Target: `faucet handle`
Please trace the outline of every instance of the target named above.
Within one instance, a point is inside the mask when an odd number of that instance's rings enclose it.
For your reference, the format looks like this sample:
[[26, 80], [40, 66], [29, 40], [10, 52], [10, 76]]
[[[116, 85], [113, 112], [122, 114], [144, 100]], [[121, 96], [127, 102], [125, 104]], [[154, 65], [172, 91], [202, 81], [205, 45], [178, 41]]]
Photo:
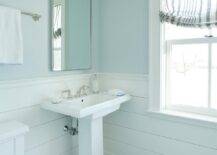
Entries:
[[71, 90], [69, 89], [65, 89], [67, 90], [63, 90], [61, 93], [61, 97], [64, 99], [67, 99], [71, 97]]
[[90, 92], [90, 87], [86, 85], [84, 85], [83, 91], [83, 95], [88, 95]]
[[77, 91], [76, 96], [76, 97], [87, 96], [90, 90], [90, 87], [86, 85], [81, 86], [83, 87], [79, 87], [81, 88]]

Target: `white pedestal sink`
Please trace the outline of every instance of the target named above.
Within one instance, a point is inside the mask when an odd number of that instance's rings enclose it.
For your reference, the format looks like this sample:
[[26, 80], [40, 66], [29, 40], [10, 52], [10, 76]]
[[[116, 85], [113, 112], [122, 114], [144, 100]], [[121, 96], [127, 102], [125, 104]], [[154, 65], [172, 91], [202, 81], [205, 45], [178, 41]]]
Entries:
[[58, 104], [48, 103], [42, 105], [42, 108], [55, 112], [70, 116], [79, 119], [79, 137], [79, 155], [103, 155], [103, 117], [119, 109], [121, 104], [125, 102], [130, 100], [131, 97], [128, 95], [120, 96], [120, 97], [106, 93], [102, 93], [100, 94], [96, 94], [70, 100], [65, 100]]

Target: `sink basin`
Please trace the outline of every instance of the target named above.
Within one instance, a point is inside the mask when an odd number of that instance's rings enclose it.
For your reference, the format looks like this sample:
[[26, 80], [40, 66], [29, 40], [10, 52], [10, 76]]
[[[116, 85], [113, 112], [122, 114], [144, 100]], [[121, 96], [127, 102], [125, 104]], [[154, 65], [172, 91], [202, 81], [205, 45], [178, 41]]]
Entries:
[[77, 118], [81, 118], [86, 117], [91, 115], [95, 118], [98, 117], [102, 117], [116, 110], [118, 110], [121, 104], [122, 103], [127, 101], [131, 99], [129, 95], [120, 96], [120, 97], [106, 93], [101, 93], [99, 94], [95, 94], [79, 98], [74, 99], [64, 100], [58, 104], [50, 103], [43, 104], [42, 107], [44, 109], [59, 113], [73, 117]]
[[119, 109], [121, 104], [131, 99], [130, 95], [117, 96], [111, 93], [99, 93], [101, 94], [97, 94], [89, 95], [84, 97], [73, 99], [64, 100], [57, 104], [50, 102], [51, 103], [46, 103], [42, 105], [42, 108], [48, 110], [58, 113], [70, 116], [76, 118], [78, 118], [79, 122], [78, 129], [79, 135], [78, 133], [79, 145], [79, 155], [103, 155], [103, 117]]

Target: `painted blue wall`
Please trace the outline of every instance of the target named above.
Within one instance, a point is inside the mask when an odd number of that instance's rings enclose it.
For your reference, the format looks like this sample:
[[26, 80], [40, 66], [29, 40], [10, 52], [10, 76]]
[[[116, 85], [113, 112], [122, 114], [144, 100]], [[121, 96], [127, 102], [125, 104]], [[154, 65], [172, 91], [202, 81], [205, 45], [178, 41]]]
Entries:
[[143, 74], [148, 73], [148, 0], [103, 0], [99, 1], [100, 5], [99, 27], [99, 31], [98, 56], [98, 70], [101, 72], [113, 72], [124, 73]]
[[91, 35], [90, 32], [90, 6], [90, 0], [66, 0], [66, 51], [65, 64], [66, 70], [77, 69], [87, 69], [91, 67], [91, 58], [90, 47], [91, 49], [90, 42]]
[[[94, 4], [93, 9], [94, 13], [93, 30], [94, 30], [93, 39], [94, 44], [93, 47], [94, 51], [93, 53], [95, 61], [93, 65], [94, 69], [97, 65], [97, 70], [100, 72], [107, 72], [130, 73], [142, 74], [148, 72], [148, 0], [93, 0]], [[49, 12], [48, 8], [49, 4], [49, 0], [5, 0], [0, 0], [0, 4], [6, 5], [22, 9], [22, 10], [33, 11], [42, 14], [42, 18], [39, 22], [35, 22], [30, 18], [26, 16], [22, 16], [22, 22], [24, 42], [24, 65], [0, 65], [0, 80], [27, 78], [68, 74], [74, 73], [75, 72], [54, 73], [50, 71], [49, 27]]]
[[34, 22], [30, 17], [22, 15], [22, 25], [24, 44], [24, 64], [22, 65], [0, 65], [0, 80], [12, 79], [32, 77], [41, 76], [45, 76], [49, 74], [49, 55], [48, 28], [48, 1], [46, 0], [18, 0], [20, 1], [14, 0], [0, 0], [0, 4], [17, 8], [24, 10], [36, 12], [42, 14], [42, 19], [38, 22]]
[[[17, 8], [28, 11], [36, 12], [42, 14], [42, 19], [38, 22], [34, 22], [30, 17], [22, 15], [22, 26], [24, 42], [24, 65], [0, 65], [0, 80], [20, 79], [25, 78], [30, 78], [52, 76], [75, 73], [83, 73], [78, 71], [68, 72], [54, 73], [50, 71], [50, 52], [49, 29], [49, 0], [0, 0], [0, 4]], [[85, 73], [87, 72], [89, 71], [85, 71]]]

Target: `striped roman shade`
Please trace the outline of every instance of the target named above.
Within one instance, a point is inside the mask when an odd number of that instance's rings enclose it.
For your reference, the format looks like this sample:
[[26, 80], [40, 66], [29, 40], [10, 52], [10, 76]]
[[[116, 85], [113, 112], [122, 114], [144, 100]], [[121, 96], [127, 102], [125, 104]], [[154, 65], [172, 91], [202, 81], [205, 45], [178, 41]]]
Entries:
[[168, 22], [172, 24], [175, 24], [179, 26], [192, 27], [210, 27], [217, 26], [217, 0], [162, 0], [162, 9], [160, 12], [160, 17], [162, 22]]

